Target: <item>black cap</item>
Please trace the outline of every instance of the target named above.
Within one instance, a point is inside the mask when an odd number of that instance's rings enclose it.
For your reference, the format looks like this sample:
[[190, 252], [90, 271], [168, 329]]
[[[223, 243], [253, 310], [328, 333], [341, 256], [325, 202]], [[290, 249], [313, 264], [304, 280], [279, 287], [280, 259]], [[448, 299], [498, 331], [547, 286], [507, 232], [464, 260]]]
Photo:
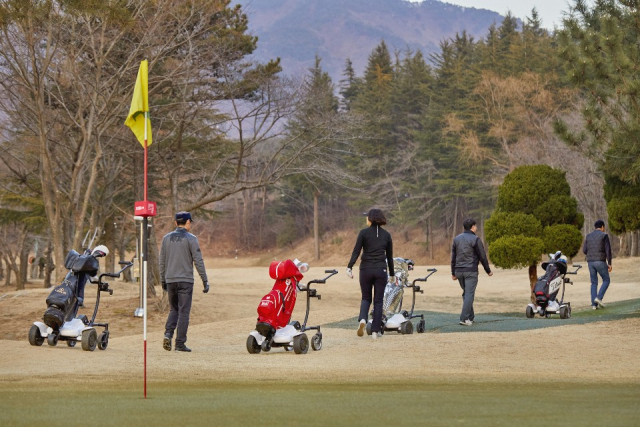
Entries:
[[181, 212], [176, 213], [175, 218], [176, 221], [183, 221], [190, 220], [193, 222], [190, 212], [185, 211], [181, 211]]

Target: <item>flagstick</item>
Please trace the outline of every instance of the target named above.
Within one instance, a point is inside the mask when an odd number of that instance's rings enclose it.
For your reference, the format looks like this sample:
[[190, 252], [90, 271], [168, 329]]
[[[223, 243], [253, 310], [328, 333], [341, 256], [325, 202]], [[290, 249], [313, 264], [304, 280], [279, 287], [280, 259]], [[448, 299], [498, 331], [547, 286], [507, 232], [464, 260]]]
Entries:
[[[144, 354], [144, 397], [146, 400], [147, 394], [147, 286], [148, 282], [147, 273], [148, 237], [148, 217], [144, 215], [143, 222], [143, 286], [143, 326]], [[147, 140], [148, 112], [145, 112], [144, 143], [144, 201], [147, 202]]]

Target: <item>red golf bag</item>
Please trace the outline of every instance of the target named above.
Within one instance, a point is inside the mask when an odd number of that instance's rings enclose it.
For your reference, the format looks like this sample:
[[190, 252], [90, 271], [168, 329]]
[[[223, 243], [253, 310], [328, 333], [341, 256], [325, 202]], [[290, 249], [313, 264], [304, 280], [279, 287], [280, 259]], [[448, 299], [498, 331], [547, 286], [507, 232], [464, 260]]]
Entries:
[[290, 320], [296, 302], [297, 292], [297, 284], [303, 277], [298, 268], [291, 260], [272, 262], [269, 268], [270, 278], [275, 279], [275, 283], [270, 292], [263, 297], [257, 309], [258, 315], [258, 325], [262, 324], [266, 324], [270, 326], [275, 330], [286, 326]]

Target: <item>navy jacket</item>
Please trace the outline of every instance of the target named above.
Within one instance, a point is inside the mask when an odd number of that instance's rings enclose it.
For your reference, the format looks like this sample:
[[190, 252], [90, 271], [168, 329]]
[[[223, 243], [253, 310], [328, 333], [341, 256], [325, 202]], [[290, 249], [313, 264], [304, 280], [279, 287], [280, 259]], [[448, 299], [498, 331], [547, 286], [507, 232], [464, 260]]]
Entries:
[[612, 258], [611, 247], [608, 235], [597, 228], [586, 236], [583, 246], [583, 252], [586, 256], [587, 262], [600, 261], [607, 261], [608, 266], [612, 264]]

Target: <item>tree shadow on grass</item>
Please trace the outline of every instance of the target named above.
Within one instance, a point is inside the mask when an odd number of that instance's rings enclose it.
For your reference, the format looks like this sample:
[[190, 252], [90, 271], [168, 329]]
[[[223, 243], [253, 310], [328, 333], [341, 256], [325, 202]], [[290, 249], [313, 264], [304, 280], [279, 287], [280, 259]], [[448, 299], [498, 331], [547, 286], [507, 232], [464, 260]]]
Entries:
[[[568, 319], [560, 319], [558, 315], [553, 315], [549, 318], [536, 317], [531, 319], [525, 317], [525, 304], [521, 313], [500, 313], [480, 314], [476, 315], [473, 326], [467, 327], [459, 325], [459, 314], [427, 311], [416, 311], [417, 314], [424, 314], [426, 323], [426, 332], [439, 333], [462, 332], [511, 332], [569, 325], [580, 325], [596, 322], [622, 320], [633, 318], [640, 318], [640, 299], [606, 303], [606, 308], [595, 310], [590, 309], [572, 310], [572, 317]], [[340, 328], [353, 329], [357, 323], [356, 317], [325, 325], [328, 328]], [[419, 319], [413, 319], [414, 327]]]

